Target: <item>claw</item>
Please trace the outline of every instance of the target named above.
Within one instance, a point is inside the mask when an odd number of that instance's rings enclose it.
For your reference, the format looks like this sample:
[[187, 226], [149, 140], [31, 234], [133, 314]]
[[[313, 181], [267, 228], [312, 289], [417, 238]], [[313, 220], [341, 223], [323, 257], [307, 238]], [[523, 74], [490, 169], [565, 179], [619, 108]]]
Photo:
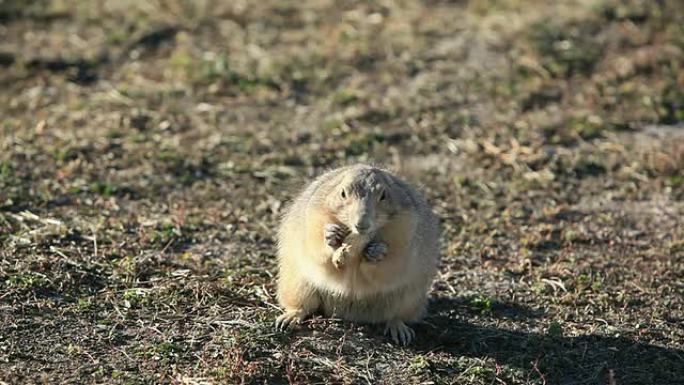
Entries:
[[290, 310], [292, 311], [287, 311], [278, 317], [275, 322], [275, 329], [279, 331], [283, 331], [296, 324], [300, 323], [305, 319], [306, 315], [303, 311], [299, 310]]
[[386, 255], [388, 251], [388, 244], [381, 242], [369, 242], [364, 251], [364, 258], [369, 262], [375, 263], [381, 261]]
[[385, 331], [385, 335], [389, 334], [391, 338], [396, 344], [400, 345], [405, 346], [411, 343], [415, 338], [415, 332], [408, 326], [404, 322], [400, 321], [392, 321], [387, 324]]
[[345, 225], [331, 224], [327, 224], [324, 229], [324, 238], [327, 245], [334, 249], [336, 249], [341, 246], [345, 239], [350, 233], [349, 229]]

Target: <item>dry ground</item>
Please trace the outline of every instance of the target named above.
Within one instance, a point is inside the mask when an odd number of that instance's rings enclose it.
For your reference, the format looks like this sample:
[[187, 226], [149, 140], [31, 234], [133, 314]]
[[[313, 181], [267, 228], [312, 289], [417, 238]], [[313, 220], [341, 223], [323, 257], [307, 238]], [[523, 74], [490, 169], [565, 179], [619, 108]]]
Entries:
[[[362, 0], [161, 1], [0, 0], [0, 383], [144, 383], [599, 384], [684, 384], [684, 9], [680, 1]], [[359, 161], [374, 161], [394, 168], [422, 187], [442, 219], [443, 259], [426, 322], [416, 326], [418, 343], [403, 349], [389, 343], [378, 326], [353, 324], [316, 317], [289, 333], [274, 333], [274, 238], [279, 212], [296, 191], [323, 169]]]

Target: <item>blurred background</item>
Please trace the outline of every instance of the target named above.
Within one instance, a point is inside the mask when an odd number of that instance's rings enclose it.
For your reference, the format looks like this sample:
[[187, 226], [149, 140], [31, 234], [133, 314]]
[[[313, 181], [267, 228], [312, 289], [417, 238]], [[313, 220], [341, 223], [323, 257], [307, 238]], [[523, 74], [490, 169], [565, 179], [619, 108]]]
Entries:
[[[57, 381], [93, 381], [205, 383], [416, 382], [515, 383], [674, 383], [682, 379], [684, 227], [684, 8], [682, 1], [362, 0], [249, 1], [189, 0], [0, 0], [0, 365], [0, 379], [12, 383], [47, 378]], [[373, 162], [393, 168], [423, 188], [442, 220], [444, 258], [427, 326], [418, 327], [418, 346], [411, 351], [384, 345], [375, 329], [317, 319], [295, 335], [273, 335], [270, 324], [277, 313], [273, 296], [275, 231], [282, 208], [311, 178], [326, 169], [355, 162]]]

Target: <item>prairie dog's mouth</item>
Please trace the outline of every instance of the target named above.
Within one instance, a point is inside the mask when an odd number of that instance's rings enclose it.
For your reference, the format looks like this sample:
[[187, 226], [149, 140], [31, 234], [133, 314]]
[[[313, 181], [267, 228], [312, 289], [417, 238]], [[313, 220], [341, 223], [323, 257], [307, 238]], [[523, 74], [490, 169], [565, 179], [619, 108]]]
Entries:
[[351, 243], [368, 238], [369, 238], [369, 234], [367, 233], [361, 233], [353, 231], [347, 236], [346, 241], [350, 243]]
[[353, 234], [357, 236], [366, 236], [371, 234], [372, 233], [372, 229], [371, 227], [360, 229], [355, 226], [352, 226], [350, 232], [351, 230], [350, 234]]

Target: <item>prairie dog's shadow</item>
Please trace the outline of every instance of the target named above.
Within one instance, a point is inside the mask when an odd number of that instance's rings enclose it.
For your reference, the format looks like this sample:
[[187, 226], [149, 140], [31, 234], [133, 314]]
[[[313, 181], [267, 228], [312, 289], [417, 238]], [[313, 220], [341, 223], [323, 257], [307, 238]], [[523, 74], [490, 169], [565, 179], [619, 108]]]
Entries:
[[[434, 298], [424, 324], [417, 325], [418, 340], [412, 348], [420, 352], [442, 352], [457, 356], [493, 358], [498, 362], [533, 371], [533, 363], [551, 384], [581, 384], [608, 383], [610, 375], [617, 384], [684, 384], [684, 351], [637, 342], [623, 337], [612, 337], [593, 334], [574, 337], [562, 336], [561, 330], [554, 334], [510, 330], [504, 327], [479, 326], [456, 319], [455, 315], [474, 310], [467, 310], [472, 300], [461, 298], [442, 298]], [[491, 317], [516, 319], [518, 327], [525, 318], [537, 318], [544, 314], [516, 304], [493, 302], [490, 308]]]

